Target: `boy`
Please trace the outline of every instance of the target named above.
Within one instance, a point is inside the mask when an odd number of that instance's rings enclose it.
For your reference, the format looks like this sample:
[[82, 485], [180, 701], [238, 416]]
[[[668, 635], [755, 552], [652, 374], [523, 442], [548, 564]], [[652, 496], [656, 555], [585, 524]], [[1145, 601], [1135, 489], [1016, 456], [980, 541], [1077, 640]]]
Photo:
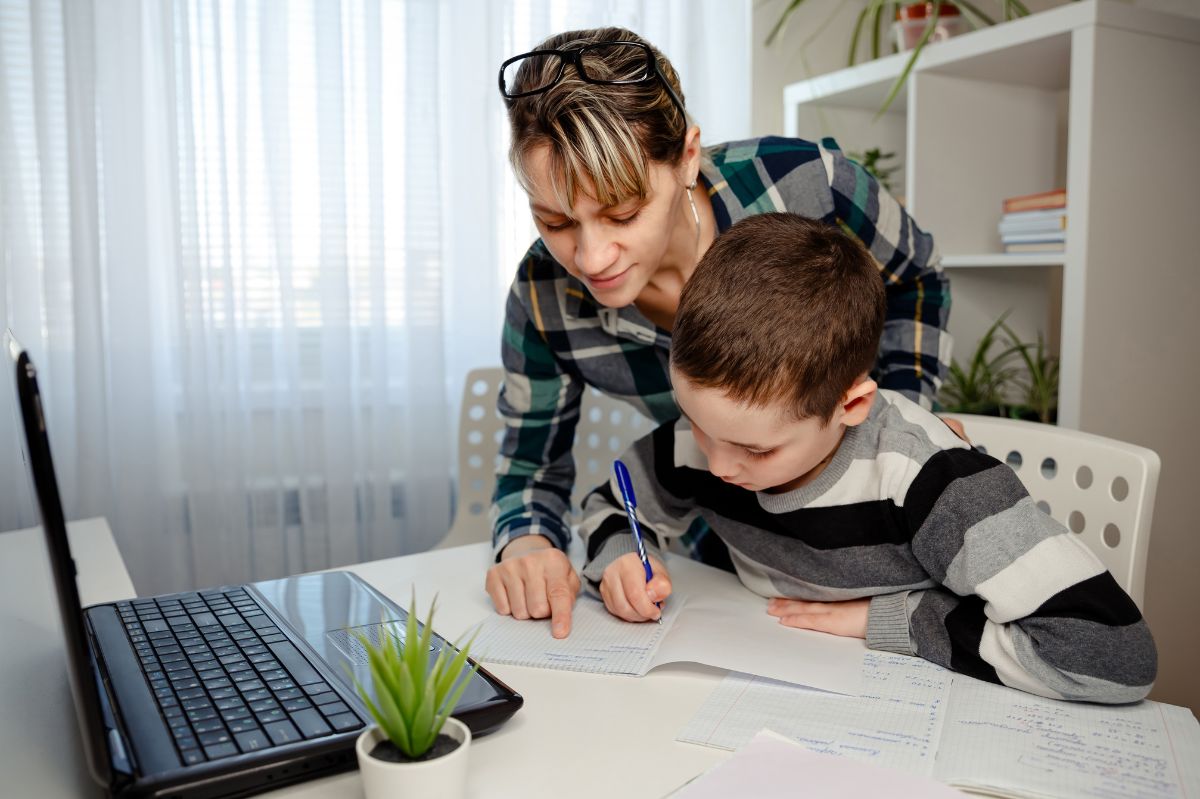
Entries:
[[683, 417], [636, 442], [623, 458], [633, 477], [655, 577], [647, 583], [613, 482], [599, 487], [584, 501], [585, 577], [612, 613], [631, 622], [655, 619], [672, 586], [660, 554], [661, 538], [679, 535], [700, 515], [727, 545], [735, 568], [746, 587], [770, 600], [766, 610], [786, 625], [864, 638], [870, 648], [921, 656], [956, 671], [1052, 698], [1113, 703], [1138, 701], [1148, 693], [1156, 673], [1156, 646], [1137, 607], [1084, 544], [1035, 506], [1012, 470], [954, 435], [938, 418], [897, 393], [881, 390], [870, 377], [883, 331], [885, 299], [875, 264], [861, 244], [834, 228], [788, 214], [763, 214], [736, 223], [709, 248], [683, 292], [673, 334], [670, 376]]

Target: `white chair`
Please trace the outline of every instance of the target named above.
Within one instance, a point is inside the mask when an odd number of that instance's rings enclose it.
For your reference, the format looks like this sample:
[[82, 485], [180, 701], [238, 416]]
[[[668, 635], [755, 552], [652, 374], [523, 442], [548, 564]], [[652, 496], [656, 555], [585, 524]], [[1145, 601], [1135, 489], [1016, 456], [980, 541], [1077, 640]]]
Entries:
[[[491, 540], [491, 530], [488, 517], [494, 488], [499, 446], [505, 430], [504, 423], [495, 406], [505, 372], [500, 367], [470, 370], [465, 383], [459, 424], [458, 447], [458, 487], [453, 524], [446, 537], [437, 545], [438, 549]], [[572, 497], [573, 507], [577, 508], [585, 495], [593, 488], [608, 478], [613, 461], [633, 441], [651, 431], [655, 425], [628, 404], [608, 396], [589, 386], [584, 391], [573, 450], [576, 466], [576, 481]]]
[[1082, 537], [1141, 609], [1143, 603], [1146, 563], [1155, 496], [1160, 468], [1160, 457], [1150, 449], [1087, 433], [1046, 424], [967, 414], [944, 414], [961, 421], [972, 444], [1013, 468], [1038, 507]]

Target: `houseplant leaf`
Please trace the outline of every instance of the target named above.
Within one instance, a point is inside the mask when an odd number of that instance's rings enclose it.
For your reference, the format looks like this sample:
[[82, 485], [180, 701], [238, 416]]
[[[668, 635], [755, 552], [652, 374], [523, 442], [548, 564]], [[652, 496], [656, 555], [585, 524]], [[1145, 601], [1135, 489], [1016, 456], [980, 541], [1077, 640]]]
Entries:
[[906, 82], [920, 54], [927, 43], [936, 27], [940, 12], [940, 3], [936, 2], [933, 5], [933, 13], [929, 18], [924, 31], [915, 46], [901, 73], [893, 83], [886, 97], [882, 106], [876, 114], [874, 119], [879, 119], [888, 109]]
[[385, 631], [377, 644], [358, 632], [353, 633], [367, 652], [374, 695], [355, 678], [354, 685], [380, 730], [396, 748], [410, 759], [421, 758], [432, 747], [475, 671], [479, 668], [478, 663], [468, 667], [470, 646], [474, 641], [474, 633], [466, 646], [450, 657], [444, 648], [429, 662], [436, 600], [432, 601], [423, 626], [419, 626], [414, 592], [403, 635]]
[[803, 2], [803, 0], [791, 0], [769, 33], [764, 43], [769, 46], [782, 31], [785, 27], [788, 19], [797, 9]]

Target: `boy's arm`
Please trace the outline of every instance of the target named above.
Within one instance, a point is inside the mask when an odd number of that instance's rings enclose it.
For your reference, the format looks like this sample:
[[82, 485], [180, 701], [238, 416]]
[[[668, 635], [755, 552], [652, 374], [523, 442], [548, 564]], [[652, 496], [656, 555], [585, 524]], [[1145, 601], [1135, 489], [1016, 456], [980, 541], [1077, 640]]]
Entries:
[[[688, 499], [673, 496], [662, 484], [678, 485], [681, 478], [687, 479], [682, 469], [674, 465], [675, 440], [677, 435], [691, 442], [691, 432], [683, 418], [664, 424], [634, 443], [620, 458], [628, 468], [637, 499], [637, 513], [648, 556], [663, 561], [663, 537], [676, 537], [685, 532], [698, 512]], [[579, 531], [586, 547], [586, 558], [582, 573], [588, 586], [596, 590], [606, 568], [623, 555], [637, 552], [615, 477], [610, 475], [609, 480], [589, 493], [583, 502], [583, 518]]]
[[879, 265], [886, 292], [887, 307], [876, 378], [881, 388], [897, 390], [930, 410], [942, 381], [949, 370], [950, 340], [946, 327], [950, 305], [949, 281], [940, 267], [940, 258], [931, 235], [921, 230], [903, 208], [862, 166], [845, 157], [834, 140], [825, 138], [820, 146], [833, 198], [833, 216], [868, 248]]
[[915, 654], [965, 674], [1052, 698], [1112, 703], [1134, 702], [1147, 695], [1157, 672], [1156, 646], [1138, 608], [1088, 548], [1072, 533], [1038, 509], [1011, 468], [971, 448], [938, 452], [922, 469], [905, 496], [904, 509], [913, 533], [913, 553], [941, 588], [875, 597], [870, 606], [867, 642], [873, 648]]
[[528, 311], [528, 292], [536, 290], [531, 280], [524, 279], [524, 266], [509, 294], [502, 337], [502, 361], [506, 372], [497, 407], [507, 426], [498, 452], [501, 456], [491, 510], [493, 529], [493, 554], [496, 560], [511, 540], [528, 535], [542, 535], [561, 551], [567, 548], [571, 534], [565, 520], [576, 475], [572, 451], [583, 387], [560, 367], [554, 353]]

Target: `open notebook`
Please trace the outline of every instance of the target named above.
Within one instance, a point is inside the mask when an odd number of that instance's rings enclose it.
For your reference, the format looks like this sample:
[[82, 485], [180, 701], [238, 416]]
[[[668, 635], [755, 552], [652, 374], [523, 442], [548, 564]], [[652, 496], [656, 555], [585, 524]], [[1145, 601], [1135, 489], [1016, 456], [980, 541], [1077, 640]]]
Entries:
[[484, 619], [472, 652], [480, 661], [596, 673], [642, 675], [659, 665], [675, 662], [692, 662], [730, 670], [750, 673], [823, 690], [850, 694], [858, 691], [858, 670], [863, 653], [867, 651], [863, 641], [785, 627], [766, 612], [767, 600], [748, 590], [735, 575], [668, 552], [667, 556], [674, 592], [663, 604], [663, 623], [630, 624], [610, 615], [600, 600], [587, 593], [579, 595], [573, 610], [571, 635], [565, 639], [553, 639], [549, 620], [520, 620], [492, 614]]

